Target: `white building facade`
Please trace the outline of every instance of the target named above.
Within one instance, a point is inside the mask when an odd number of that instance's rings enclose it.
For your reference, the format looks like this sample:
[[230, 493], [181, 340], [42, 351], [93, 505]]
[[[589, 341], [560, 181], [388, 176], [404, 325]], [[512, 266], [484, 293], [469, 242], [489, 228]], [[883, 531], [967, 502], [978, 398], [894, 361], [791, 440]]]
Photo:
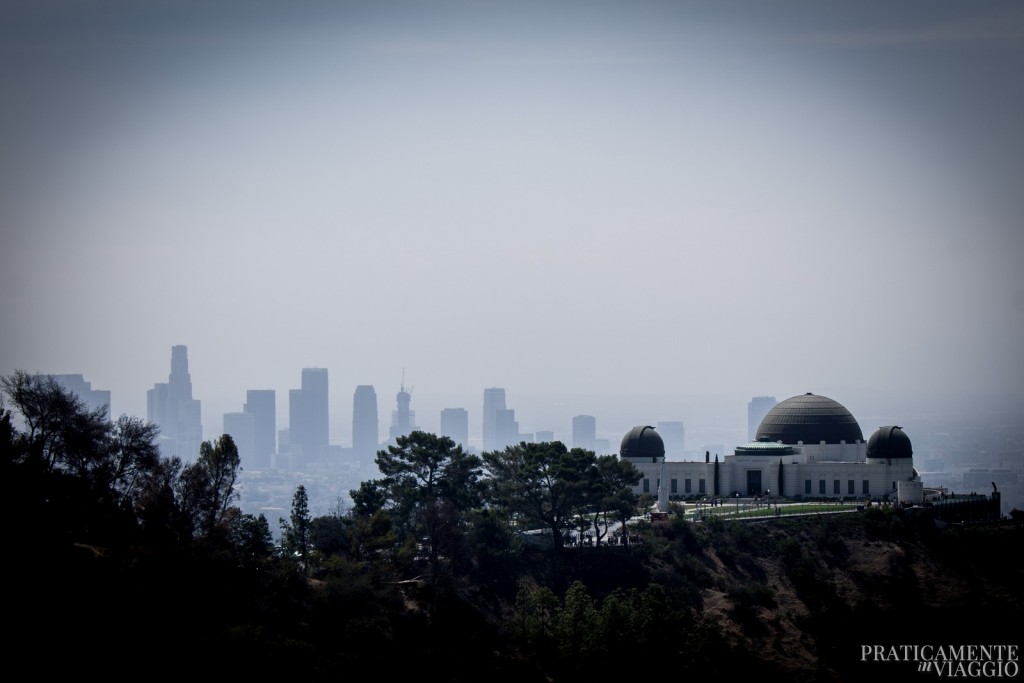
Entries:
[[765, 415], [757, 432], [757, 440], [736, 448], [734, 453], [719, 459], [706, 454], [703, 461], [671, 461], [665, 459], [664, 444], [654, 428], [649, 426], [634, 427], [623, 439], [619, 455], [634, 464], [644, 476], [635, 491], [657, 496], [660, 490], [671, 498], [725, 498], [759, 496], [795, 498], [856, 498], [876, 500], [896, 499], [901, 482], [919, 481], [913, 462], [910, 440], [898, 426], [881, 427], [865, 442], [859, 425], [846, 408], [828, 397], [805, 393], [778, 403]]

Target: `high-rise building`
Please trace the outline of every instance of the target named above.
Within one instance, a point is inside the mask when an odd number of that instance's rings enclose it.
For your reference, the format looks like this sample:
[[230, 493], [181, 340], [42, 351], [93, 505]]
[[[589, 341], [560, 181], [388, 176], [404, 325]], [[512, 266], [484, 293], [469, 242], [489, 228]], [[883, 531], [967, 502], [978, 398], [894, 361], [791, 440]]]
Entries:
[[77, 395], [90, 411], [103, 410], [106, 420], [111, 420], [111, 392], [107, 390], [92, 390], [91, 382], [85, 381], [83, 374], [58, 374], [51, 377], [65, 389]]
[[684, 422], [680, 421], [659, 421], [656, 426], [657, 431], [662, 437], [664, 444], [666, 457], [683, 458], [685, 447], [685, 435]]
[[494, 439], [495, 441], [493, 450], [504, 450], [507, 446], [515, 445], [524, 440], [519, 431], [519, 424], [515, 419], [515, 413], [514, 409], [500, 409], [495, 412], [495, 434]]
[[593, 451], [596, 449], [596, 418], [588, 415], [577, 415], [572, 418], [572, 447]]
[[375, 456], [380, 444], [377, 396], [374, 387], [370, 385], [358, 385], [355, 390], [353, 398], [352, 447], [353, 456], [358, 460], [371, 461]]
[[243, 469], [258, 469], [254, 466], [255, 458], [255, 417], [253, 413], [245, 412], [233, 412], [223, 414], [223, 433], [230, 435], [236, 446], [240, 460]]
[[547, 430], [539, 430], [534, 433], [534, 441], [538, 443], [544, 443], [553, 442], [555, 439], [555, 435], [553, 431]]
[[[482, 448], [484, 452], [499, 450], [497, 435], [497, 412], [506, 409], [505, 388], [486, 388], [484, 392], [483, 413], [483, 433]], [[500, 448], [504, 448], [504, 444]]]
[[752, 398], [748, 405], [748, 441], [752, 442], [756, 440], [756, 436], [759, 425], [768, 412], [775, 406], [777, 402], [774, 396], [758, 396]]
[[251, 462], [247, 463], [243, 460], [243, 465], [255, 470], [269, 469], [272, 465], [272, 458], [277, 449], [276, 444], [276, 391], [269, 389], [262, 390], [248, 390], [246, 402], [243, 407], [243, 412], [253, 415], [254, 442]]
[[468, 411], [462, 408], [446, 408], [441, 411], [440, 418], [440, 431], [442, 435], [451, 438], [457, 445], [461, 445], [465, 450], [469, 445], [468, 428], [469, 430]]
[[325, 460], [328, 454], [329, 438], [328, 383], [328, 372], [326, 368], [303, 368], [301, 376], [301, 389], [289, 390], [289, 447], [291, 452], [293, 466], [302, 469], [314, 462]]
[[158, 444], [164, 457], [180, 457], [186, 462], [194, 460], [198, 455], [202, 441], [201, 402], [192, 398], [192, 386], [188, 367], [187, 346], [175, 344], [172, 348], [171, 369], [167, 383], [157, 383], [147, 394], [147, 419], [161, 429]]
[[291, 463], [290, 428], [284, 428], [277, 431], [277, 440], [278, 446], [277, 451], [272, 459], [272, 468], [279, 469], [289, 470], [294, 469]]
[[390, 438], [393, 442], [397, 437], [407, 435], [418, 428], [415, 424], [415, 411], [410, 410], [411, 396], [402, 383], [400, 390], [396, 395], [397, 409], [392, 412], [392, 421], [389, 433]]

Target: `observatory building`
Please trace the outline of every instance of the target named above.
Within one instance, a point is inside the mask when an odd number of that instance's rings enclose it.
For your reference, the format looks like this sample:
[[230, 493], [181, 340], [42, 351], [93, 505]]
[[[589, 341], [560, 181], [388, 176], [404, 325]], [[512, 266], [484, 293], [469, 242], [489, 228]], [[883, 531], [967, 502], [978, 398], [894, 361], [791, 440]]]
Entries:
[[814, 498], [857, 498], [919, 503], [922, 496], [922, 485], [913, 464], [910, 438], [897, 426], [882, 426], [865, 441], [860, 427], [853, 415], [841, 404], [827, 397], [808, 393], [787, 399], [774, 405], [760, 422], [754, 441], [735, 448], [735, 453], [719, 458], [706, 453], [703, 461], [666, 461], [664, 443], [652, 426], [636, 426], [621, 441], [620, 457], [634, 464], [644, 474], [636, 492], [658, 495], [659, 499], [699, 497], [772, 496]]

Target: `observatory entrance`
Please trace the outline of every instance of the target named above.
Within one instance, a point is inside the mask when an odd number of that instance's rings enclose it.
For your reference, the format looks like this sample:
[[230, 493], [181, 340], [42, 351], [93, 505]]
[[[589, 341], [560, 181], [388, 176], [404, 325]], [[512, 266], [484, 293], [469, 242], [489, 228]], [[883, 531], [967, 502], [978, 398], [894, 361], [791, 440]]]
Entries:
[[761, 470], [748, 470], [746, 473], [746, 495], [751, 496], [758, 496], [762, 494], [762, 474]]

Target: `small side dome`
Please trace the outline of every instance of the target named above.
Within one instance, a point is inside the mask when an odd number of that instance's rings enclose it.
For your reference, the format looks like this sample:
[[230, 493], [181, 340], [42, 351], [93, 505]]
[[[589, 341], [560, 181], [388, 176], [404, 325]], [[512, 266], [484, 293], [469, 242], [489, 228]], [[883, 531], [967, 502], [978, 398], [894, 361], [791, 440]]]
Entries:
[[867, 458], [887, 459], [892, 458], [911, 458], [913, 453], [910, 439], [899, 426], [883, 426], [872, 434], [867, 443]]
[[665, 453], [664, 443], [661, 437], [652, 426], [635, 426], [622, 439], [620, 447], [620, 457], [634, 459], [649, 459], [652, 463], [664, 457]]

